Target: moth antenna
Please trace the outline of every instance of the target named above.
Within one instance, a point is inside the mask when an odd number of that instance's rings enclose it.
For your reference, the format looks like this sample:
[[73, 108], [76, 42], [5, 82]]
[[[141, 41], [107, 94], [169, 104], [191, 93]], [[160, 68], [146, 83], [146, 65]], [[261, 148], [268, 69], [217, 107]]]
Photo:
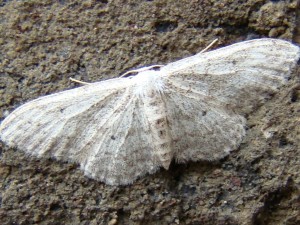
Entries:
[[80, 84], [87, 85], [92, 83], [90, 83], [81, 81], [73, 78], [68, 78], [72, 81]]
[[198, 53], [199, 54], [204, 53], [205, 52], [215, 44], [218, 40], [218, 38], [217, 38], [211, 42], [207, 47]]

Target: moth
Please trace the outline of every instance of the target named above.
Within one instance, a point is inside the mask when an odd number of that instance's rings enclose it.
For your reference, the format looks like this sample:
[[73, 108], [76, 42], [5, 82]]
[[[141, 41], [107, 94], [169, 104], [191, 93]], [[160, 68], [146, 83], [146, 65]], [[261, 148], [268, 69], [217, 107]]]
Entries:
[[0, 139], [9, 146], [24, 150], [28, 155], [49, 158], [77, 163], [88, 177], [113, 185], [125, 185], [148, 173], [153, 173], [161, 167], [168, 169], [173, 158], [178, 163], [203, 160], [210, 161], [221, 159], [237, 148], [245, 134], [246, 121], [244, 116], [263, 103], [287, 81], [300, 56], [300, 47], [283, 40], [265, 38], [242, 42], [212, 51], [197, 54], [163, 66], [159, 70], [149, 69], [139, 70], [138, 75], [119, 78], [88, 84], [84, 86], [38, 98], [19, 107], [4, 119], [0, 126]]

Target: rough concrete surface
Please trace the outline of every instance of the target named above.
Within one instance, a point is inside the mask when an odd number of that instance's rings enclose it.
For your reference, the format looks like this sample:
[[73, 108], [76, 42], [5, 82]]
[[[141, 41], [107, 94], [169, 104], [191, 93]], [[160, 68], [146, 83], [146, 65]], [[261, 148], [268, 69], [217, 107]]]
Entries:
[[[161, 224], [296, 224], [300, 224], [300, 94], [299, 76], [300, 72], [299, 66], [290, 80], [275, 96], [248, 116], [247, 135], [239, 148], [220, 162], [209, 163], [205, 162], [189, 163], [182, 165], [173, 163], [169, 171], [162, 169], [157, 173], [143, 177], [133, 184], [123, 187], [114, 187], [86, 178], [75, 164], [26, 157], [21, 150], [11, 149], [0, 142], [0, 224]], [[300, 12], [295, 0], [270, 1], [266, 0], [185, 0], [181, 1], [161, 0], [86, 0], [80, 1], [56, 0], [39, 0], [9, 1], [1, 0], [0, 5], [0, 115], [1, 119], [18, 106], [40, 96], [72, 88], [79, 85], [69, 81], [70, 77], [90, 82], [116, 77], [129, 69], [154, 64], [167, 63], [199, 52], [213, 40], [219, 37], [219, 46], [257, 37], [270, 37], [299, 41]]]

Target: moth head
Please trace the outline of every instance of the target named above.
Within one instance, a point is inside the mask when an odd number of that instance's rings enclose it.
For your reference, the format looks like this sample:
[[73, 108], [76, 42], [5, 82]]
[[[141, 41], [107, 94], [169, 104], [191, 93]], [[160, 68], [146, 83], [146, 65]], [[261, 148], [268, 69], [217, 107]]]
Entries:
[[132, 78], [134, 83], [135, 89], [135, 94], [136, 94], [142, 97], [151, 93], [162, 93], [164, 89], [164, 83], [162, 79], [161, 72], [161, 71], [150, 70], [146, 70], [146, 71], [139, 72], [136, 76]]

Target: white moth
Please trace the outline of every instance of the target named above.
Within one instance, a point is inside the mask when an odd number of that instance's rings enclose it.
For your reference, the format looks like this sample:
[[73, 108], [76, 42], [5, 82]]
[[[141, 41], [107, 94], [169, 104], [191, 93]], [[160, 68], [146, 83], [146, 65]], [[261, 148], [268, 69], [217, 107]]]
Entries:
[[112, 79], [91, 84], [39, 98], [23, 105], [14, 111], [0, 124], [0, 139], [10, 146], [25, 150], [27, 154], [42, 157], [51, 157], [61, 160], [79, 163], [86, 176], [112, 185], [128, 184], [147, 173], [154, 173], [160, 167], [168, 169], [172, 158], [179, 162], [204, 160], [208, 161], [220, 159], [238, 147], [245, 133], [245, 120], [243, 116], [270, 97], [279, 87], [285, 83], [300, 56], [300, 48], [286, 41], [274, 39], [259, 39], [243, 42], [208, 52], [195, 55], [163, 66], [157, 71], [151, 69], [139, 72], [136, 76]]

